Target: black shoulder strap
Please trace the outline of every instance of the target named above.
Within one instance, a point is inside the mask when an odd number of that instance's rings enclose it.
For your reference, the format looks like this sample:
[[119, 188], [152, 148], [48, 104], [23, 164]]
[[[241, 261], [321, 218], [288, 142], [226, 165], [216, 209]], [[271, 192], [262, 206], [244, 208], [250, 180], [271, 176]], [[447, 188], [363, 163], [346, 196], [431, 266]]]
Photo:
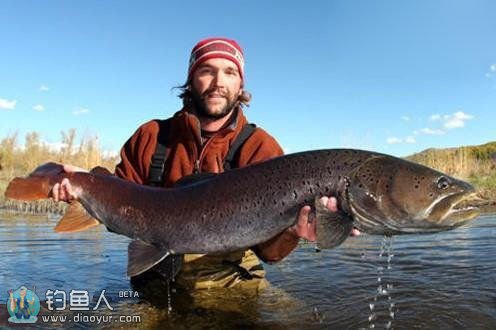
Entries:
[[[160, 125], [156, 148], [151, 160], [149, 172], [148, 184], [152, 186], [161, 186], [163, 183], [163, 178], [165, 163], [168, 156], [168, 152], [167, 145], [169, 140], [170, 126], [170, 119], [168, 119], [159, 123]], [[255, 130], [256, 126], [255, 124], [245, 124], [240, 133], [231, 145], [223, 165], [225, 171], [232, 169], [234, 166], [234, 161], [240, 148]]]
[[157, 138], [157, 143], [155, 151], [152, 156], [150, 164], [149, 173], [148, 184], [152, 186], [161, 186], [163, 183], [163, 176], [165, 163], [168, 155], [168, 151], [167, 146], [169, 139], [171, 118], [159, 122], [159, 132]]
[[249, 123], [250, 124], [245, 124], [240, 133], [231, 145], [231, 146], [225, 158], [223, 166], [225, 171], [231, 170], [234, 166], [234, 161], [240, 148], [251, 135], [255, 131], [256, 125]]

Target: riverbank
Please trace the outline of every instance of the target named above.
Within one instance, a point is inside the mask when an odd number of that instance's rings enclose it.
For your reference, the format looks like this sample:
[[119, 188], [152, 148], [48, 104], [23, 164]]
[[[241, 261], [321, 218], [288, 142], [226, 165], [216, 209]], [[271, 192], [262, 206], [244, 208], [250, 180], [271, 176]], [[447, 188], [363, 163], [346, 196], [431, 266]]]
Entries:
[[[96, 166], [102, 166], [112, 170], [119, 161], [118, 155], [110, 156], [99, 147], [97, 137], [82, 137], [77, 144], [77, 135], [75, 129], [71, 129], [62, 133], [60, 144], [62, 147], [56, 150], [43, 143], [38, 132], [27, 133], [23, 147], [19, 146], [17, 134], [10, 135], [0, 141], [0, 206], [4, 201], [3, 193], [11, 179], [18, 176], [25, 176], [31, 172], [39, 165], [50, 161], [67, 164], [72, 164], [86, 169], [90, 169]], [[434, 168], [442, 172], [469, 182], [475, 186], [479, 195], [484, 201], [482, 205], [490, 207], [496, 203], [496, 142], [490, 142], [482, 145], [440, 149], [428, 149], [404, 158]]]

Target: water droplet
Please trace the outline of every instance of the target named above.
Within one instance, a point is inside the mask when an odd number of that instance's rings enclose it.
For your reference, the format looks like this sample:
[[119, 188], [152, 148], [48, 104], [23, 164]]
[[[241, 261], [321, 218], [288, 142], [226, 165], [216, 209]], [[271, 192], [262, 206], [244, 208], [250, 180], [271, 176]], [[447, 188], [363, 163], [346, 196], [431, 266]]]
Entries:
[[392, 322], [390, 321], [384, 326], [388, 329], [390, 329], [392, 324]]
[[170, 289], [170, 283], [171, 282], [167, 281], [167, 312], [169, 315], [172, 311], [172, 301]]
[[370, 310], [372, 311], [373, 310], [375, 305], [371, 303], [369, 305]]

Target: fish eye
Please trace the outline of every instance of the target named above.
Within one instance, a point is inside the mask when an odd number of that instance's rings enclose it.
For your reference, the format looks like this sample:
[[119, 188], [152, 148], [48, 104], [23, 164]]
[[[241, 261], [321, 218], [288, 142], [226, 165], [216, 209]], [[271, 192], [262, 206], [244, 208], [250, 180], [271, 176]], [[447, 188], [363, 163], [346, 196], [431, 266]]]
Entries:
[[446, 189], [450, 186], [450, 182], [449, 181], [446, 177], [443, 176], [439, 178], [437, 182], [437, 187], [440, 189]]

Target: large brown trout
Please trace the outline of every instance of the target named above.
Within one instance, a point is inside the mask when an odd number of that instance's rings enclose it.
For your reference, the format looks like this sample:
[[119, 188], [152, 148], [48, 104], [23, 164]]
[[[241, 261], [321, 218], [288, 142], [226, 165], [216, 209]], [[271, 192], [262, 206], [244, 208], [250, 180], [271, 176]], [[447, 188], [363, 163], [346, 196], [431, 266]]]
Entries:
[[[387, 155], [360, 150], [334, 149], [304, 152], [283, 156], [261, 163], [219, 174], [211, 175], [194, 182], [184, 183], [180, 186], [166, 189], [138, 185], [98, 171], [65, 173], [61, 165], [53, 163], [42, 165], [26, 178], [15, 178], [8, 186], [5, 196], [11, 199], [30, 200], [48, 198], [53, 185], [65, 178], [69, 178], [77, 197], [57, 226], [56, 231], [65, 232], [83, 230], [102, 222], [110, 231], [135, 239], [129, 245], [128, 275], [134, 276], [144, 272], [172, 254], [197, 253], [220, 253], [248, 248], [269, 240], [295, 223], [299, 209], [305, 205], [314, 205], [317, 222], [318, 244], [320, 248], [331, 248], [340, 244], [347, 238], [353, 227], [370, 234], [394, 234], [434, 232], [451, 229], [464, 224], [478, 215], [478, 208], [467, 206], [467, 202], [475, 195], [473, 186], [424, 166]], [[337, 198], [340, 211], [335, 213], [329, 211], [317, 200], [322, 196], [333, 196]]]

